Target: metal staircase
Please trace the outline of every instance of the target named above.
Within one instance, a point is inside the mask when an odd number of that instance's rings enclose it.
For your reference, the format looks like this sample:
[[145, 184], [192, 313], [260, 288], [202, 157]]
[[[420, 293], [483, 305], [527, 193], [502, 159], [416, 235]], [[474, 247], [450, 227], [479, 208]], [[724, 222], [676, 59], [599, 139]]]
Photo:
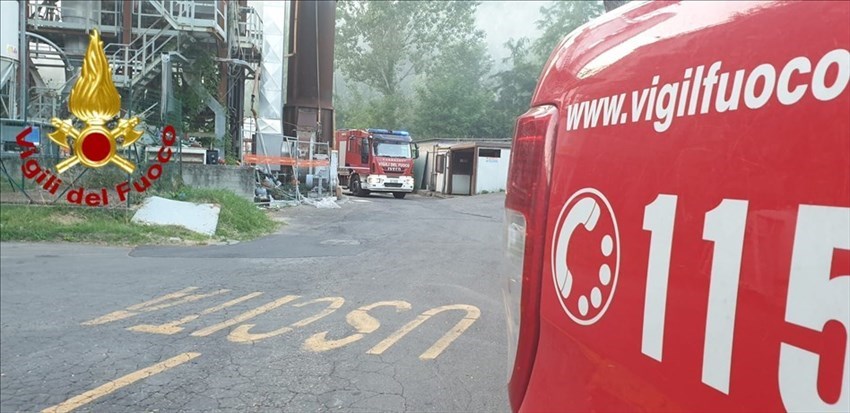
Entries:
[[174, 29], [184, 31], [194, 31], [215, 32], [222, 40], [226, 38], [227, 25], [227, 3], [219, 0], [197, 0], [193, 1], [185, 0], [149, 0], [147, 3], [157, 10], [169, 23]]
[[[103, 13], [97, 16], [101, 32], [120, 33], [120, 7], [132, 7], [133, 40], [129, 44], [108, 43], [104, 49], [112, 69], [114, 83], [124, 96], [132, 96], [133, 101], [121, 102], [130, 107], [140, 106], [132, 111], [140, 115], [157, 113], [160, 105], [159, 88], [152, 89], [148, 87], [154, 80], [162, 76], [163, 70], [171, 70], [171, 65], [163, 65], [163, 56], [184, 51], [188, 45], [197, 41], [222, 41], [228, 38], [228, 7], [239, 7], [233, 10], [239, 17], [233, 23], [234, 46], [258, 56], [262, 47], [262, 19], [253, 8], [241, 6], [222, 0], [134, 0], [121, 3], [120, 0], [101, 0]], [[40, 86], [30, 88], [26, 116], [33, 121], [47, 123], [54, 117], [68, 117], [67, 99], [79, 73], [79, 67], [73, 67], [74, 74], [61, 86]], [[46, 28], [84, 33], [88, 26], [75, 23], [64, 17], [59, 6], [28, 0], [28, 26], [38, 30]], [[197, 86], [199, 82], [186, 79], [191, 87], [202, 96], [206, 103], [216, 114], [216, 135], [223, 135], [225, 109], [213, 97]], [[51, 49], [34, 40], [30, 47], [30, 53], [40, 58], [50, 57], [57, 62], [54, 67], [62, 66], [56, 56], [48, 56]], [[50, 35], [57, 41], [62, 41], [62, 35]], [[63, 61], [64, 67], [71, 67], [71, 63]]]
[[67, 98], [70, 93], [70, 91], [77, 79], [79, 70], [60, 87], [34, 87], [30, 88], [29, 93], [30, 98], [27, 107], [27, 117], [32, 121], [39, 123], [49, 123], [50, 119], [55, 117], [64, 118], [68, 116], [69, 112], [67, 105]]
[[158, 75], [163, 52], [178, 48], [177, 41], [179, 34], [169, 26], [164, 26], [158, 31], [151, 34], [147, 31], [129, 44], [109, 44], [104, 49], [113, 70], [113, 81], [117, 87], [133, 88], [139, 85], [143, 86]]
[[179, 0], [149, 0], [137, 6], [151, 8], [162, 17], [146, 28], [131, 44], [110, 44], [104, 47], [113, 69], [114, 81], [117, 87], [131, 88], [144, 86], [158, 75], [161, 68], [162, 54], [170, 51], [181, 52], [178, 38], [181, 33], [203, 32], [215, 34], [223, 40], [227, 31], [226, 21], [227, 3], [219, 0], [197, 0], [193, 1]]

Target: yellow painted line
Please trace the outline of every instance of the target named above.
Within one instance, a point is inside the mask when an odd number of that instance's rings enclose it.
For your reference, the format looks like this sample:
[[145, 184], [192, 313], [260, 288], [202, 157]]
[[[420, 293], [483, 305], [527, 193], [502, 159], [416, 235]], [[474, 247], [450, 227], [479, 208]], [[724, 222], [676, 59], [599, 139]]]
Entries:
[[311, 304], [322, 302], [331, 302], [328, 306], [319, 313], [296, 322], [288, 326], [277, 329], [267, 333], [250, 333], [250, 329], [256, 324], [243, 324], [233, 330], [227, 337], [230, 342], [249, 343], [277, 336], [291, 331], [295, 328], [303, 327], [329, 315], [334, 312], [344, 304], [345, 299], [341, 297], [325, 297], [293, 305], [295, 307], [302, 307]]
[[419, 360], [430, 360], [434, 359], [438, 356], [458, 337], [476, 321], [477, 317], [475, 318], [465, 318], [460, 320], [452, 329], [439, 339], [428, 349], [419, 356]]
[[[199, 287], [190, 287], [183, 290], [141, 303], [133, 305], [124, 310], [116, 311], [89, 321], [80, 323], [85, 326], [99, 325], [132, 317], [144, 312], [151, 312], [195, 301], [229, 292], [231, 290], [225, 289], [219, 290], [211, 293], [186, 295]], [[165, 302], [169, 300], [175, 300], [170, 302]]]
[[365, 335], [376, 331], [380, 326], [380, 322], [369, 314], [368, 311], [378, 307], [387, 306], [395, 307], [397, 312], [412, 308], [411, 304], [405, 301], [384, 301], [362, 306], [352, 311], [346, 315], [346, 320], [348, 324], [355, 328], [356, 333], [340, 339], [334, 340], [327, 340], [328, 331], [321, 332], [313, 335], [306, 340], [301, 348], [314, 352], [322, 352], [342, 347], [362, 339]]
[[185, 324], [194, 320], [201, 316], [211, 314], [259, 296], [263, 294], [262, 292], [254, 292], [238, 298], [234, 299], [213, 307], [205, 309], [199, 313], [186, 316], [177, 320], [158, 325], [143, 324], [129, 327], [128, 330], [147, 333], [169, 335], [178, 333], [184, 329], [181, 325]]
[[102, 397], [112, 393], [122, 388], [141, 380], [187, 362], [201, 355], [200, 353], [189, 352], [183, 353], [159, 363], [131, 373], [93, 389], [59, 404], [42, 410], [42, 413], [60, 413], [69, 412]]
[[196, 294], [192, 295], [176, 300], [172, 302], [160, 304], [155, 306], [147, 307], [141, 309], [140, 312], [150, 312], [159, 310], [167, 308], [186, 303], [192, 302], [222, 294], [226, 293], [230, 291], [229, 289], [223, 289], [205, 294]]
[[323, 298], [316, 299], [302, 303], [294, 304], [293, 307], [302, 307], [310, 304], [322, 302], [330, 302], [331, 304], [322, 311], [310, 317], [308, 317], [292, 324], [291, 327], [295, 328], [304, 327], [334, 312], [344, 304], [345, 300], [343, 297], [325, 297]]
[[167, 294], [163, 296], [127, 307], [127, 310], [132, 311], [137, 311], [143, 308], [155, 305], [168, 300], [182, 297], [193, 291], [198, 289], [200, 287], [189, 287], [182, 290], [178, 291], [174, 293]]
[[480, 310], [476, 307], [471, 305], [457, 304], [442, 306], [426, 311], [413, 320], [367, 351], [368, 354], [380, 355], [406, 335], [420, 325], [433, 316], [442, 312], [452, 310], [465, 310], [467, 314], [449, 331], [423, 353], [418, 357], [422, 360], [434, 359], [442, 353], [448, 346], [477, 320], [480, 316]]
[[86, 326], [102, 324], [130, 317], [137, 314], [133, 311], [135, 311], [145, 307], [154, 305], [161, 302], [182, 297], [194, 290], [198, 289], [198, 287], [189, 287], [182, 290], [172, 293], [128, 307], [129, 311], [121, 310], [81, 323]]
[[230, 327], [243, 322], [281, 306], [294, 300], [300, 298], [300, 296], [294, 295], [288, 295], [241, 314], [231, 319], [225, 321], [196, 331], [190, 334], [191, 336], [202, 337], [208, 336], [223, 329]]

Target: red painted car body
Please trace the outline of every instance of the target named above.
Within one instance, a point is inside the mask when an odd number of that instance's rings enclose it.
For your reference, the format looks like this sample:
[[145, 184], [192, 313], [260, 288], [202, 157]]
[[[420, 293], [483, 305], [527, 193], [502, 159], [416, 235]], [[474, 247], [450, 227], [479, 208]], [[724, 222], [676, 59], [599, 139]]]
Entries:
[[532, 109], [518, 120], [506, 200], [509, 256], [513, 252], [516, 274], [507, 291], [520, 311], [509, 310], [509, 328], [518, 340], [508, 391], [514, 411], [850, 411], [850, 50], [850, 1], [828, 2], [675, 2], [630, 4], [598, 18], [570, 34], [550, 57], [531, 103]]

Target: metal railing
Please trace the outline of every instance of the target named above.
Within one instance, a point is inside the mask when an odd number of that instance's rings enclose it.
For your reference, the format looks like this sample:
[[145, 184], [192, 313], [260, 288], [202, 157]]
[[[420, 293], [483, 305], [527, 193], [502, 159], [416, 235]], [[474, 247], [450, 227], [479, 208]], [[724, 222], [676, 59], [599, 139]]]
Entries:
[[237, 34], [239, 38], [240, 45], [244, 47], [249, 47], [254, 48], [258, 51], [262, 51], [263, 27], [263, 23], [262, 19], [255, 8], [249, 6], [247, 7], [240, 7], [240, 14], [244, 13], [245, 17], [245, 21], [238, 21]]
[[129, 44], [110, 44], [105, 47], [105, 51], [113, 68], [113, 75], [115, 81], [125, 87], [135, 86], [153, 70], [158, 70], [163, 50], [178, 36], [167, 26], [150, 35], [146, 32]]
[[[27, 0], [27, 12], [28, 24], [38, 27], [41, 26], [58, 27], [85, 30], [92, 27], [98, 27], [102, 31], [106, 31], [115, 32], [121, 25], [121, 20], [122, 0], [101, 0], [99, 3], [99, 10], [95, 13], [92, 21], [86, 22], [68, 21], [72, 16], [63, 15], [61, 4], [43, 2], [43, 0]], [[80, 17], [75, 16], [74, 19], [80, 19]]]
[[149, 0], [149, 3], [157, 9], [173, 24], [175, 29], [184, 30], [192, 30], [196, 29], [207, 30], [213, 30], [222, 38], [226, 38], [227, 24], [227, 3], [220, 0]]
[[47, 122], [52, 118], [56, 117], [60, 117], [63, 109], [63, 97], [60, 89], [45, 87], [33, 87], [29, 89], [29, 99], [27, 111], [28, 118], [36, 121]]
[[36, 121], [47, 122], [54, 117], [63, 117], [69, 113], [67, 109], [67, 98], [73, 85], [77, 79], [78, 70], [74, 75], [68, 77], [63, 85], [56, 87], [31, 87], [29, 90], [29, 96], [27, 108], [27, 117]]

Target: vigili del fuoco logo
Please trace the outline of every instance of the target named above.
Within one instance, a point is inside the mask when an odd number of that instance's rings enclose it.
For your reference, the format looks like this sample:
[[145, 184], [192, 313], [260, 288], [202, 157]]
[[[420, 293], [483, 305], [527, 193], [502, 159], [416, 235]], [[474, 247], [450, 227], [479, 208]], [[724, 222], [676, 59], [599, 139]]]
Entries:
[[[94, 169], [110, 166], [117, 167], [131, 175], [136, 169], [136, 165], [119, 154], [116, 150], [128, 148], [142, 136], [142, 132], [134, 128], [141, 122], [137, 116], [128, 119], [118, 118], [120, 110], [120, 97], [112, 79], [112, 74], [104, 50], [103, 43], [97, 30], [93, 29], [89, 36], [89, 41], [79, 77], [70, 93], [68, 105], [70, 111], [83, 126], [80, 130], [74, 124], [74, 119], [50, 119], [56, 130], [48, 135], [51, 141], [72, 154], [57, 164], [55, 173], [41, 166], [36, 158], [30, 157], [38, 151], [34, 144], [25, 140], [33, 128], [29, 126], [16, 136], [16, 143], [25, 149], [20, 155], [23, 161], [22, 170], [25, 177], [32, 180], [52, 195], [56, 194], [63, 182], [59, 176], [77, 164]], [[129, 180], [117, 184], [113, 189], [122, 203], [131, 191], [143, 193], [163, 174], [163, 166], [171, 159], [176, 138], [175, 128], [169, 125], [162, 130], [162, 145], [157, 155], [157, 162], [151, 164], [145, 173], [131, 184]], [[68, 190], [66, 200], [70, 203], [92, 206], [109, 206], [109, 188], [90, 190], [79, 187]]]

